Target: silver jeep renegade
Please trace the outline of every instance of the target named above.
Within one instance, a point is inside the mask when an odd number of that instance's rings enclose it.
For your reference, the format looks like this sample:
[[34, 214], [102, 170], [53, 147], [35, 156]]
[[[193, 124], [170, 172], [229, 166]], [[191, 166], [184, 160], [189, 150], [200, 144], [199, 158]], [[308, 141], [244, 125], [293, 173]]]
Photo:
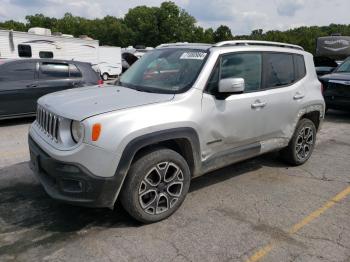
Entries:
[[165, 44], [146, 54], [121, 76], [116, 85], [95, 86], [64, 91], [44, 96], [38, 101], [36, 121], [32, 124], [29, 134], [29, 143], [32, 167], [48, 194], [53, 198], [78, 205], [113, 208], [118, 197], [122, 205], [133, 218], [146, 223], [162, 220], [176, 211], [184, 200], [189, 188], [191, 179], [216, 169], [269, 152], [279, 150], [284, 159], [292, 165], [301, 165], [309, 159], [315, 146], [316, 133], [324, 117], [325, 105], [311, 55], [298, 46], [280, 43], [257, 41], [225, 41], [214, 45], [185, 43]]

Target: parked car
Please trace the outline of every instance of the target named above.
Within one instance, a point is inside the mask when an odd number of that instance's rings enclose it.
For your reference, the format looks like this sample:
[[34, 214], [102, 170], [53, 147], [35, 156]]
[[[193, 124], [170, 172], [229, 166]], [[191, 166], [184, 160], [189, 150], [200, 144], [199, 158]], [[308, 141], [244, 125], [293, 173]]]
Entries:
[[4, 59], [0, 61], [0, 119], [20, 117], [28, 116], [32, 116], [36, 114], [36, 106], [38, 98], [46, 94], [72, 88], [101, 84], [98, 74], [94, 71], [89, 63], [73, 61], [46, 59]]
[[334, 59], [327, 57], [314, 57], [314, 61], [317, 75], [320, 77], [326, 74], [328, 74], [332, 72], [338, 65], [337, 61]]
[[340, 65], [330, 74], [325, 75], [320, 78], [320, 80], [323, 84], [324, 88], [324, 92], [323, 93], [327, 108], [338, 109], [350, 110], [350, 57]]
[[240, 161], [273, 151], [278, 151], [291, 165], [301, 165], [309, 159], [315, 146], [316, 134], [323, 119], [325, 106], [320, 83], [317, 78], [312, 55], [298, 46], [280, 43], [256, 41], [226, 41], [214, 45], [181, 43], [162, 45], [147, 53], [122, 75], [117, 85], [103, 87], [103, 91], [91, 87], [61, 92], [44, 96], [38, 102], [37, 120], [31, 125], [29, 133], [29, 144], [32, 168], [47, 192], [51, 197], [74, 204], [95, 207], [106, 207], [113, 208], [118, 197], [128, 213], [137, 220], [147, 223], [159, 221], [173, 214], [185, 199], [192, 178]]

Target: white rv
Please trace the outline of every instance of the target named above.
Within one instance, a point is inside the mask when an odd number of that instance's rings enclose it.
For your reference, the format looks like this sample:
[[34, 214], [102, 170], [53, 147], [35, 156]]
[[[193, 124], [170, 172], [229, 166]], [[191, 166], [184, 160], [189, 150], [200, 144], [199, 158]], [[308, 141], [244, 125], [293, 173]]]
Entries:
[[[115, 67], [119, 65], [121, 73], [121, 56], [111, 47], [107, 49], [111, 51], [110, 55], [106, 54], [105, 48], [99, 46], [99, 41], [87, 37], [75, 38], [71, 35], [60, 34], [58, 35], [52, 34], [50, 29], [42, 28], [32, 28], [27, 32], [21, 32], [9, 30], [0, 30], [0, 58], [49, 58], [87, 62], [97, 66], [99, 71], [101, 74], [108, 73], [108, 66]], [[109, 61], [106, 61], [105, 57], [109, 57]], [[99, 66], [101, 62], [104, 66]], [[101, 47], [103, 51], [99, 51]], [[116, 48], [116, 50], [120, 50], [120, 48]], [[119, 71], [114, 70], [113, 73]], [[101, 54], [102, 61], [100, 58]]]

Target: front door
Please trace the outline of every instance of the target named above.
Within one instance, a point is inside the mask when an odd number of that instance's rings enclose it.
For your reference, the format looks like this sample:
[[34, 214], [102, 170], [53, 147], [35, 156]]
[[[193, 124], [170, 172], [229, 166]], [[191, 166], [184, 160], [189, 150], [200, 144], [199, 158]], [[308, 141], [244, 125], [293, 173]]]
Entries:
[[34, 94], [33, 88], [34, 88], [36, 84], [35, 79], [35, 73], [36, 63], [31, 61], [21, 60], [23, 61], [7, 62], [0, 66], [0, 117], [20, 115], [31, 114], [35, 112], [35, 108], [31, 106], [33, 100]]
[[[266, 94], [260, 90], [262, 83], [262, 53], [235, 53], [222, 56], [218, 62], [208, 83], [207, 90], [203, 95], [202, 106], [203, 115], [208, 116], [205, 120], [206, 124], [203, 131], [205, 135], [204, 158], [209, 158], [214, 155], [229, 150], [255, 144], [264, 138], [263, 128], [266, 115], [265, 111], [266, 103]], [[245, 81], [245, 91], [241, 94], [233, 94], [223, 97], [218, 92], [218, 80], [226, 78], [243, 78]]]

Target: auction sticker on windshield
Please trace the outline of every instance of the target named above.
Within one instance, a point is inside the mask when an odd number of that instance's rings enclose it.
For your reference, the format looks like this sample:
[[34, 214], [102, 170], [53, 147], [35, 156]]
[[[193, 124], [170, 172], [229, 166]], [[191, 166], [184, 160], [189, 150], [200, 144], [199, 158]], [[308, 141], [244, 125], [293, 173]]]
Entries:
[[206, 56], [207, 53], [203, 52], [186, 52], [181, 55], [180, 59], [190, 59], [203, 60]]

